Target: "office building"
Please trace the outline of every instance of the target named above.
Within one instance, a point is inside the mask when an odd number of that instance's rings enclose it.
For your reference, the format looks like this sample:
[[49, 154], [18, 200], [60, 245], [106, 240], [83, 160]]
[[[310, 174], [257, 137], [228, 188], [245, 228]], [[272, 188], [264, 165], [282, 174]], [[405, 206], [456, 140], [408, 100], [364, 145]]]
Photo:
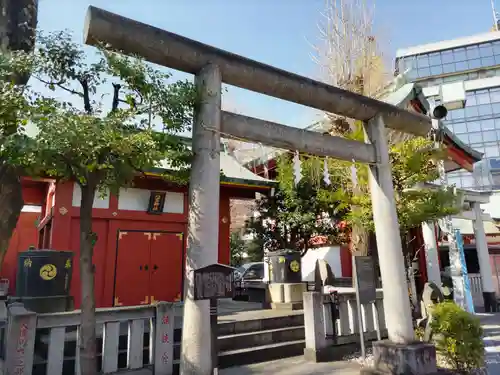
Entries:
[[483, 160], [476, 164], [474, 174], [463, 170], [448, 173], [448, 182], [462, 188], [486, 190], [500, 190], [500, 31], [493, 31], [484, 34], [417, 46], [398, 50], [396, 58], [396, 71], [401, 72], [405, 71], [409, 80], [421, 84], [424, 88], [424, 95], [430, 100], [439, 104], [440, 93], [444, 85], [462, 82], [466, 92], [466, 100], [465, 107], [449, 111], [444, 123], [460, 140], [474, 149], [484, 154]]

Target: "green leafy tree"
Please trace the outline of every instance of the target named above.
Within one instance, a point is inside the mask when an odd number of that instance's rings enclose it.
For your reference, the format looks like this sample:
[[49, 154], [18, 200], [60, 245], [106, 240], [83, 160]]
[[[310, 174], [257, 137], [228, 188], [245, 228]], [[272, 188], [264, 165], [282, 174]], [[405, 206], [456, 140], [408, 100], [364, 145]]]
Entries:
[[447, 366], [458, 374], [466, 374], [479, 373], [478, 370], [484, 368], [485, 360], [485, 354], [483, 338], [483, 329], [479, 318], [465, 311], [459, 306], [452, 302], [447, 302], [436, 304], [432, 310], [432, 319], [430, 324], [433, 332], [433, 339], [436, 349], [439, 358], [443, 359]]
[[[418, 227], [422, 222], [435, 220], [460, 212], [458, 204], [460, 197], [453, 188], [442, 186], [428, 186], [439, 178], [437, 163], [444, 159], [446, 155], [445, 150], [436, 149], [434, 142], [428, 139], [420, 137], [415, 137], [393, 144], [390, 148], [390, 156], [392, 168], [393, 183], [400, 231], [403, 242], [403, 246], [405, 253], [409, 250], [407, 236], [410, 229]], [[374, 225], [370, 191], [363, 194], [345, 194], [343, 201], [355, 205], [358, 209], [350, 212], [348, 216], [348, 222], [375, 231]], [[368, 185], [368, 171], [367, 166], [357, 165], [359, 184]]]
[[278, 180], [279, 184], [273, 196], [263, 197], [257, 201], [256, 209], [258, 215], [247, 222], [247, 231], [253, 235], [255, 250], [263, 255], [264, 248], [272, 251], [282, 249], [292, 249], [300, 251], [305, 254], [311, 246], [311, 239], [316, 236], [326, 236], [330, 243], [344, 244], [347, 239], [341, 223], [347, 212], [347, 205], [341, 201], [342, 195], [336, 180], [332, 178], [332, 182], [328, 187], [323, 180], [323, 161], [317, 158], [310, 157], [302, 161], [302, 169], [303, 177], [296, 187], [294, 181], [293, 166], [288, 154], [278, 159]]
[[231, 265], [236, 267], [242, 264], [244, 260], [245, 256], [245, 242], [242, 237], [241, 231], [233, 231], [230, 235], [230, 245]]
[[[192, 84], [187, 82], [168, 83], [170, 75], [158, 71], [140, 60], [99, 50], [95, 59], [91, 58], [64, 32], [40, 37], [40, 47], [36, 50], [34, 77], [55, 93], [53, 97], [40, 97], [36, 99], [37, 110], [44, 114], [33, 119], [38, 131], [32, 153], [34, 164], [43, 165], [45, 173], [60, 180], [76, 181], [81, 190], [80, 217], [80, 251], [81, 303], [82, 315], [80, 337], [81, 372], [85, 375], [96, 374], [96, 346], [93, 251], [97, 238], [92, 229], [92, 206], [96, 194], [118, 193], [119, 188], [131, 185], [138, 174], [152, 168], [165, 159], [177, 172], [167, 177], [178, 179], [184, 177], [190, 160], [190, 149], [175, 135], [189, 128], [196, 96]], [[69, 100], [59, 100], [62, 93], [67, 96]]]
[[[245, 262], [259, 262], [263, 261], [264, 253], [265, 241], [263, 240], [264, 236], [260, 233], [255, 237], [246, 241], [245, 246], [245, 252], [246, 256], [245, 258]], [[254, 236], [256, 233], [254, 231]]]
[[26, 96], [26, 84], [30, 75], [31, 61], [28, 54], [32, 52], [34, 45], [34, 36], [37, 19], [37, 1], [31, 0], [5, 0], [0, 3], [0, 34], [1, 38], [0, 51], [0, 75], [2, 80], [0, 84], [0, 223], [0, 271], [9, 245], [10, 239], [15, 228], [24, 203], [22, 195], [21, 176], [26, 173], [19, 161], [23, 156], [26, 140], [24, 133], [24, 128], [31, 113], [30, 99]]
[[[274, 197], [275, 203], [268, 199], [261, 203], [260, 212], [265, 212], [265, 220], [275, 217], [285, 220], [287, 230], [291, 222], [301, 228], [315, 228], [310, 232], [319, 234], [328, 233], [328, 228], [316, 228], [317, 218], [322, 211], [329, 213], [333, 210], [333, 215], [342, 214], [336, 218], [344, 221], [350, 228], [362, 228], [367, 232], [375, 232], [370, 192], [368, 188], [368, 166], [356, 162], [356, 181], [353, 181], [351, 170], [353, 163], [338, 160], [328, 159], [327, 164], [333, 183], [329, 189], [312, 181], [322, 179], [322, 171], [316, 169], [324, 164], [321, 158], [309, 156], [303, 163], [306, 167], [301, 181], [296, 188], [293, 184], [293, 167], [291, 159], [282, 159], [278, 166], [281, 191]], [[460, 198], [454, 188], [425, 185], [436, 181], [439, 177], [437, 163], [445, 158], [446, 152], [441, 149], [436, 149], [434, 142], [425, 138], [403, 138], [390, 147], [390, 154], [396, 203], [404, 254], [409, 267], [414, 256], [408, 235], [410, 229], [418, 227], [423, 221], [433, 221], [460, 212], [458, 204]], [[265, 232], [271, 241], [277, 236], [279, 241], [283, 237], [280, 231], [259, 229], [258, 232]], [[362, 136], [362, 127], [358, 124], [347, 137], [357, 139]], [[353, 183], [366, 188], [354, 190]], [[288, 197], [303, 197], [299, 202]], [[343, 236], [345, 242], [346, 231], [339, 231]], [[258, 225], [263, 221], [259, 220]]]
[[[460, 212], [460, 208], [458, 204], [460, 197], [455, 193], [455, 189], [444, 186], [438, 186], [430, 187], [426, 184], [432, 183], [439, 178], [438, 165], [446, 156], [446, 151], [442, 149], [436, 149], [434, 142], [425, 138], [417, 137], [400, 141], [391, 145], [390, 154], [394, 191], [403, 253], [407, 272], [408, 288], [412, 306], [418, 311], [419, 307], [413, 267], [413, 263], [421, 249], [417, 249], [412, 245], [413, 239], [410, 234], [410, 230], [419, 226], [423, 222], [436, 220]], [[363, 194], [353, 194], [348, 198], [357, 209], [351, 211], [348, 220], [351, 224], [366, 228], [371, 232], [375, 232], [372, 210], [371, 195], [367, 192]], [[363, 184], [367, 185], [367, 166], [359, 165], [358, 170], [363, 180]]]

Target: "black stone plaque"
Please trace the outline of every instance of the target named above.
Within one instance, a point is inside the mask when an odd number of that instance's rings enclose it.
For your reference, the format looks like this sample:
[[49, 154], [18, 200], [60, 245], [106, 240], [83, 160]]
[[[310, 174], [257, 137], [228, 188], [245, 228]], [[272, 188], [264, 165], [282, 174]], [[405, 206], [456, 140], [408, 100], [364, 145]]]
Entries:
[[194, 273], [194, 300], [218, 299], [223, 298], [232, 298], [234, 293], [233, 267], [220, 264], [214, 264], [195, 270]]
[[355, 286], [359, 300], [360, 304], [366, 304], [370, 303], [375, 302], [376, 298], [376, 294], [375, 273], [373, 260], [371, 256], [354, 256], [355, 276]]
[[147, 211], [150, 214], [154, 214], [159, 215], [163, 213], [164, 206], [166, 197], [166, 192], [151, 192], [150, 194], [150, 198]]

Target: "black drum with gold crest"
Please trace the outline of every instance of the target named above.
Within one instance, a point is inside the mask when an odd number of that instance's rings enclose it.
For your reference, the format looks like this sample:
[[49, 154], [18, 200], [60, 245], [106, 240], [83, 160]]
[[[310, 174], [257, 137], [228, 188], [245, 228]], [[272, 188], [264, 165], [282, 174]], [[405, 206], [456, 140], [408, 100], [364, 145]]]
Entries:
[[70, 288], [73, 265], [73, 253], [68, 251], [38, 250], [33, 250], [20, 253], [18, 259], [18, 266], [16, 282], [16, 297], [45, 297], [68, 296]]
[[293, 250], [279, 250], [279, 251], [268, 252], [269, 262], [269, 281], [272, 283], [302, 283], [301, 257], [301, 253]]

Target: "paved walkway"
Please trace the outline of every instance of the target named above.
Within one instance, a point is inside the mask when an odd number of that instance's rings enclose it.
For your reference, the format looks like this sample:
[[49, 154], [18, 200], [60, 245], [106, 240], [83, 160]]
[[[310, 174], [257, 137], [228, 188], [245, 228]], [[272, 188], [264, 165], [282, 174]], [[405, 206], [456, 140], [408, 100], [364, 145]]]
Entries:
[[[287, 358], [274, 361], [229, 368], [220, 370], [219, 375], [302, 375], [306, 374], [311, 375], [358, 375], [361, 367], [358, 363], [341, 361], [322, 363], [313, 363], [305, 361], [303, 357], [299, 357]], [[484, 331], [485, 352], [486, 351], [485, 361], [487, 365], [488, 375], [500, 375], [500, 313], [495, 314], [476, 314], [481, 320]], [[257, 315], [272, 315], [273, 312], [266, 311], [265, 313], [259, 310], [258, 304], [229, 303], [222, 308], [225, 308], [225, 316], [219, 316], [219, 322], [228, 322], [248, 319]], [[149, 375], [152, 373], [146, 369], [141, 372], [137, 372], [137, 375]], [[253, 311], [243, 311], [245, 306], [247, 310], [251, 306]], [[277, 317], [283, 312], [275, 312]], [[298, 315], [303, 312], [297, 311]]]
[[500, 374], [500, 312], [495, 314], [477, 314], [481, 320], [484, 332], [485, 356], [485, 360], [489, 375], [493, 375]]
[[359, 375], [361, 366], [357, 364], [348, 362], [341, 362], [313, 363], [305, 361], [303, 357], [298, 357], [288, 358], [275, 361], [230, 368], [220, 370], [219, 375], [305, 375], [303, 374], [312, 375]]
[[[359, 365], [347, 362], [313, 363], [307, 362], [301, 357], [294, 357], [275, 361], [237, 367], [233, 367], [225, 369], [219, 370], [219, 375], [305, 375], [359, 375], [360, 369]], [[153, 375], [152, 371], [148, 369], [135, 370], [137, 371], [114, 373], [117, 375]]]
[[[307, 362], [301, 357], [288, 358], [275, 361], [236, 367], [220, 370], [220, 375], [301, 375], [305, 374], [316, 375], [330, 375], [335, 374], [350, 375], [359, 374], [360, 365], [352, 362], [341, 362], [315, 363]], [[500, 375], [500, 313], [495, 314], [476, 314], [481, 320], [484, 331], [485, 353], [486, 351], [485, 360], [489, 375]], [[247, 313], [240, 315], [246, 315]]]
[[239, 301], [235, 301], [228, 299], [218, 301], [218, 316], [219, 321], [224, 320], [231, 320], [231, 316], [236, 320], [254, 319], [255, 315], [261, 314], [263, 315], [274, 310], [267, 310], [262, 308], [262, 303], [250, 302]]

